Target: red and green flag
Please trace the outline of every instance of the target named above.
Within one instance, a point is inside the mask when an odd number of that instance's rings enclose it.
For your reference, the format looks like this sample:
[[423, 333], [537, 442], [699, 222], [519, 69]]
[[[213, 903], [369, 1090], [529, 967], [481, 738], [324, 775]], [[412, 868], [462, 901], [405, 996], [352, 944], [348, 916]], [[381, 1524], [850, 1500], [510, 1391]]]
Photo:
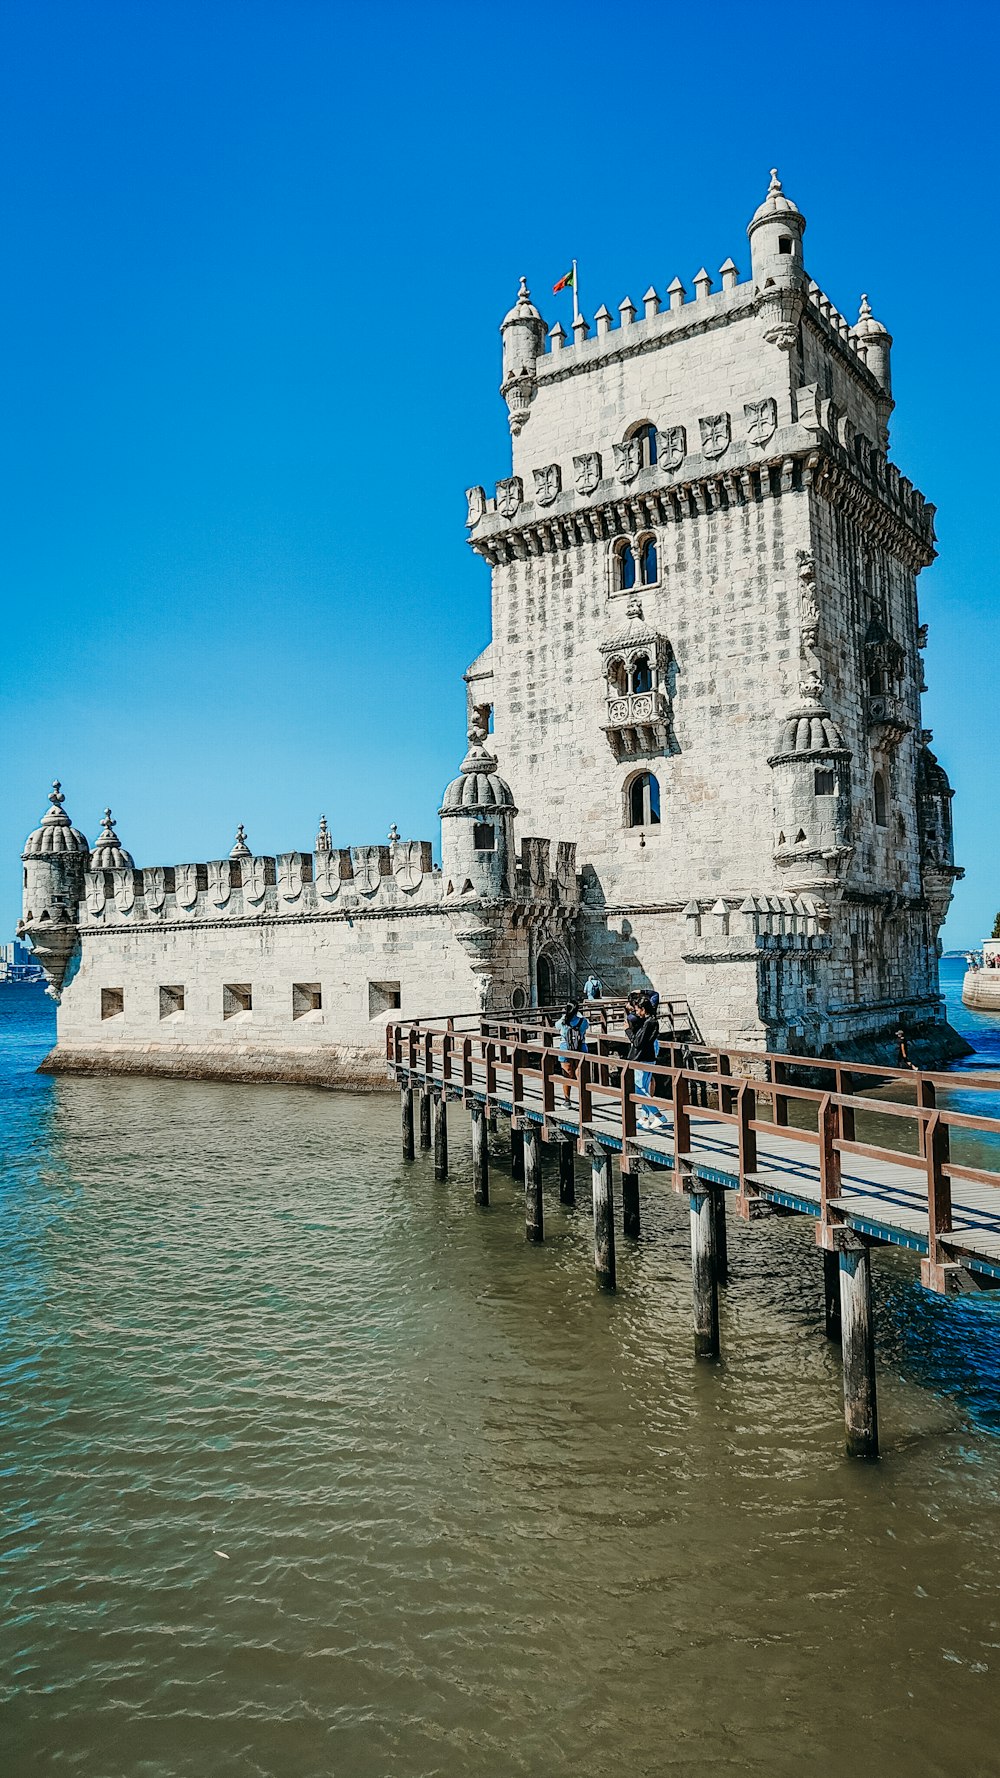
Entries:
[[568, 288], [575, 289], [575, 279], [576, 275], [575, 266], [557, 282], [553, 287], [553, 294], [556, 294]]

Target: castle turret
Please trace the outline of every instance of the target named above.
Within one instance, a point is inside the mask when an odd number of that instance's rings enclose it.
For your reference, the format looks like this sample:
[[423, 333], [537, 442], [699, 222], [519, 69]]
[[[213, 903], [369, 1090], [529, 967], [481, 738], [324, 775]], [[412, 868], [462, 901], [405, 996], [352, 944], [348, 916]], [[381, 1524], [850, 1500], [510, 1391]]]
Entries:
[[508, 406], [510, 430], [515, 436], [520, 432], [527, 419], [536, 388], [536, 360], [543, 354], [547, 328], [538, 311], [531, 301], [526, 281], [522, 276], [516, 302], [501, 324], [503, 347], [503, 378], [500, 392]]
[[481, 731], [474, 728], [469, 731], [470, 746], [458, 777], [447, 786], [439, 813], [442, 821], [442, 867], [446, 893], [472, 895], [491, 902], [511, 898], [513, 846], [513, 824], [517, 811], [510, 788], [497, 772], [497, 758], [487, 751]]
[[114, 827], [114, 822], [110, 808], [106, 808], [102, 819], [101, 830], [90, 858], [90, 870], [134, 869], [134, 861], [131, 855], [122, 847]]
[[851, 332], [863, 342], [867, 367], [875, 376], [884, 389], [887, 395], [891, 395], [890, 350], [893, 342], [888, 330], [872, 314], [867, 295], [863, 294], [861, 298], [859, 317]]
[[785, 196], [776, 169], [772, 169], [768, 192], [752, 218], [747, 230], [751, 251], [751, 273], [756, 287], [757, 309], [764, 322], [764, 339], [784, 350], [791, 350], [797, 340], [798, 324], [806, 283], [803, 261], [802, 238], [806, 225], [804, 217], [792, 200]]
[[90, 857], [89, 842], [81, 830], [75, 829], [63, 807], [64, 799], [59, 781], [55, 781], [49, 799], [51, 805], [38, 828], [28, 837], [23, 853], [23, 916], [18, 935], [28, 937], [49, 981], [48, 993], [58, 1001], [78, 940], [79, 905], [84, 893], [84, 879]]

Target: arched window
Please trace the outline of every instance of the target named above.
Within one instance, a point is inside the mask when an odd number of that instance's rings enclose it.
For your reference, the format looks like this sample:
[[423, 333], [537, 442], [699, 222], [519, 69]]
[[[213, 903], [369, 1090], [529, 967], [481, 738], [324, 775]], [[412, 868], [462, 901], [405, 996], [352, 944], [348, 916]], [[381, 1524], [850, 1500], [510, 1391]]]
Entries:
[[626, 438], [638, 440], [639, 446], [639, 469], [645, 469], [655, 466], [657, 461], [657, 434], [655, 426], [651, 422], [643, 421], [629, 430]]
[[651, 537], [645, 539], [640, 546], [639, 566], [641, 584], [645, 586], [654, 584], [657, 579], [657, 548], [655, 539]]
[[630, 544], [623, 542], [617, 546], [615, 554], [615, 585], [618, 590], [631, 590], [636, 584], [636, 561], [634, 552]]
[[882, 771], [876, 771], [873, 782], [874, 821], [877, 826], [885, 829], [888, 825], [888, 801], [885, 777]]
[[648, 772], [637, 775], [629, 784], [627, 801], [628, 815], [628, 823], [629, 827], [644, 828], [660, 823], [660, 794], [658, 780]]
[[652, 691], [652, 675], [648, 657], [640, 654], [633, 659], [631, 669], [631, 693], [642, 693]]

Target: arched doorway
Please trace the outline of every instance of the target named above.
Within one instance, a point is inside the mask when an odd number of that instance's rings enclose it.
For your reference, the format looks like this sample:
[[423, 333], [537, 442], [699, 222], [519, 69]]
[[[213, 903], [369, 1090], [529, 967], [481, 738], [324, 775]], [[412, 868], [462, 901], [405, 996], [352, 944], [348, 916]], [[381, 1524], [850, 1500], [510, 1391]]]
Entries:
[[540, 1006], [555, 1006], [566, 1002], [569, 990], [569, 970], [568, 959], [562, 947], [554, 944], [549, 944], [537, 955], [535, 972], [536, 982], [536, 1004]]

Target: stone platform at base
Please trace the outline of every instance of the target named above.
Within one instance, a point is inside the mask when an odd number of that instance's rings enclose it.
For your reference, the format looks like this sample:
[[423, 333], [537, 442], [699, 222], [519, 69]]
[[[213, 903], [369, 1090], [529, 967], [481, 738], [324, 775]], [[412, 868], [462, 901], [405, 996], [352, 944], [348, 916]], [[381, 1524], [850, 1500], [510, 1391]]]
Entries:
[[396, 1090], [386, 1077], [384, 1049], [329, 1044], [312, 1049], [208, 1044], [186, 1046], [117, 1044], [113, 1047], [56, 1044], [40, 1064], [38, 1072], [83, 1075], [133, 1075], [253, 1083], [305, 1085], [365, 1092], [383, 1092]]

